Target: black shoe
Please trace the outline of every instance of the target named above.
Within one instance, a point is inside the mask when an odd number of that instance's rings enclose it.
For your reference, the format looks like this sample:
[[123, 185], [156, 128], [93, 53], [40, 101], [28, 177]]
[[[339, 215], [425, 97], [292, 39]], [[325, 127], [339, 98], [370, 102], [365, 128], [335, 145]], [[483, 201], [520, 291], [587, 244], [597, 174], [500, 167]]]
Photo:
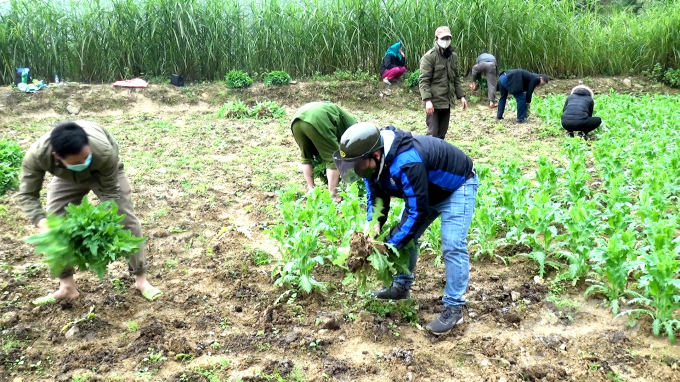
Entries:
[[500, 117], [497, 116], [496, 119], [500, 120], [504, 119], [502, 116]]
[[383, 289], [376, 291], [375, 297], [379, 299], [390, 300], [399, 300], [408, 299], [410, 296], [409, 290], [403, 286], [398, 284], [392, 284], [389, 288]]
[[455, 326], [463, 322], [463, 317], [462, 306], [458, 306], [456, 307], [446, 307], [444, 311], [440, 315], [438, 318], [429, 323], [426, 327], [427, 330], [434, 335], [442, 335], [446, 334], [452, 330]]
[[572, 132], [568, 132], [569, 137], [573, 138], [574, 137], [574, 133]]
[[524, 119], [517, 119], [517, 123], [526, 123], [526, 120]]

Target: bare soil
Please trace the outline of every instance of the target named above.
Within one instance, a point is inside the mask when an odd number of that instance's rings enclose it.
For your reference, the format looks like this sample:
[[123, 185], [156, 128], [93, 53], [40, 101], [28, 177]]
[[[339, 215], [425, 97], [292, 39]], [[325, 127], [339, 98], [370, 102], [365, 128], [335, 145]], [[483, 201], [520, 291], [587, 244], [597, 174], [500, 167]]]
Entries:
[[[330, 82], [228, 91], [220, 83], [180, 88], [157, 84], [143, 90], [114, 89], [108, 85], [72, 85], [25, 95], [12, 88], [0, 88], [0, 137], [17, 140], [25, 149], [58, 120], [73, 118], [93, 119], [115, 135], [133, 188], [137, 216], [142, 220], [150, 266], [150, 281], [165, 293], [157, 302], [148, 302], [132, 287], [133, 279], [122, 262], [114, 263], [103, 281], [85, 272], [76, 275], [80, 299], [35, 308], [29, 301], [58, 287], [24, 238], [36, 231], [21, 212], [13, 192], [0, 200], [0, 381], [72, 381], [83, 375], [90, 381], [215, 381], [266, 381], [276, 374], [292, 382], [299, 368], [307, 381], [680, 381], [680, 350], [666, 339], [652, 336], [649, 321], [630, 327], [624, 317], [615, 319], [599, 300], [583, 300], [584, 286], [577, 285], [560, 297], [571, 304], [547, 302], [548, 284], [535, 278], [535, 266], [512, 256], [525, 248], [499, 248], [499, 255], [509, 259], [507, 265], [492, 259], [471, 263], [465, 322], [443, 338], [431, 337], [422, 327], [440, 313], [445, 269], [434, 266], [432, 255], [421, 256], [412, 293], [418, 324], [409, 324], [399, 311], [381, 315], [365, 309], [370, 299], [356, 295], [352, 285], [342, 285], [343, 272], [321, 267], [313, 276], [329, 284], [328, 293], [295, 293], [274, 286], [270, 275], [275, 263], [255, 265], [254, 257], [262, 251], [278, 255], [264, 230], [277, 219], [275, 191], [289, 181], [304, 182], [297, 169], [298, 152], [289, 130], [289, 120], [218, 120], [214, 110], [227, 100], [240, 99], [250, 103], [270, 98], [285, 106], [288, 118], [305, 102], [322, 99], [338, 102], [362, 120], [424, 132], [424, 118], [417, 95], [397, 85], [385, 96], [383, 84]], [[475, 161], [491, 163], [509, 154], [528, 159], [557, 152], [563, 136], [551, 133], [534, 115], [526, 125], [495, 121], [481, 94], [481, 101], [464, 113], [456, 109], [448, 139], [471, 153]], [[592, 79], [595, 91], [665, 91], [635, 78], [629, 88], [620, 78]], [[551, 81], [543, 92], [565, 93], [580, 80]], [[96, 317], [76, 324], [77, 331], [61, 331], [67, 323], [86, 315], [93, 306]], [[65, 110], [69, 104], [80, 109], [76, 117]]]

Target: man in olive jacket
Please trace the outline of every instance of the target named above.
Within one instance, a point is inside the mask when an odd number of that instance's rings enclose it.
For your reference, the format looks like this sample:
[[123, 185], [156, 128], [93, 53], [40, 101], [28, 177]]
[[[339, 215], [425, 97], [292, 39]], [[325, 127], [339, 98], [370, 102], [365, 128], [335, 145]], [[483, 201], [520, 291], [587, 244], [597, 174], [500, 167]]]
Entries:
[[421, 58], [420, 65], [419, 89], [421, 94], [421, 98], [425, 105], [426, 121], [428, 128], [428, 135], [444, 139], [449, 126], [450, 110], [457, 98], [461, 100], [463, 110], [468, 108], [458, 70], [457, 55], [450, 45], [452, 37], [449, 27], [441, 26], [435, 30], [435, 46], [431, 49]]
[[[40, 194], [47, 171], [53, 175], [47, 189], [47, 212], [58, 214], [65, 214], [65, 207], [71, 203], [80, 204], [84, 196], [92, 190], [103, 201], [112, 200], [116, 202], [119, 214], [126, 214], [122, 223], [134, 236], [141, 237], [141, 225], [134, 212], [130, 185], [125, 175], [123, 165], [120, 161], [117, 143], [107, 130], [93, 123], [84, 121], [59, 122], [54, 129], [43, 136], [30, 147], [23, 159], [20, 182], [19, 199], [25, 213], [34, 224], [43, 232], [48, 230], [46, 215], [40, 201]], [[129, 258], [129, 269], [135, 277], [135, 285], [147, 300], [156, 300], [162, 293], [147, 281], [146, 273], [147, 267], [144, 245], [139, 252]], [[79, 294], [73, 277], [74, 269], [66, 266], [59, 276], [60, 284], [58, 291], [32, 301], [37, 305], [53, 303], [59, 300], [76, 299]]]

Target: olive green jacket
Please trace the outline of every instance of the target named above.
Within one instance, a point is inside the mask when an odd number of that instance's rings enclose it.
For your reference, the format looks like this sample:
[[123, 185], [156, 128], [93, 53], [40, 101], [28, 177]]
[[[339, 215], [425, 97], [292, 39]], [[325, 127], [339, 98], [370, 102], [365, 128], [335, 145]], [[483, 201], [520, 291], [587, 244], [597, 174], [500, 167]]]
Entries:
[[344, 133], [349, 127], [357, 123], [355, 119], [340, 107], [330, 102], [312, 102], [302, 106], [295, 114], [292, 119], [291, 126], [295, 121], [299, 119], [314, 126], [321, 136], [325, 138], [330, 143], [337, 144]]
[[117, 144], [109, 132], [93, 123], [85, 121], [74, 121], [87, 132], [92, 158], [90, 166], [85, 170], [78, 172], [67, 169], [53, 154], [53, 150], [50, 141], [50, 132], [44, 135], [29, 148], [23, 160], [20, 181], [19, 200], [25, 213], [36, 225], [46, 214], [40, 202], [40, 192], [42, 188], [46, 171], [59, 178], [76, 183], [97, 182], [100, 186], [102, 201], [109, 200], [118, 200], [120, 192], [118, 173], [123, 164], [119, 160], [119, 153]]
[[465, 96], [458, 70], [457, 56], [454, 50], [448, 59], [443, 56], [441, 47], [436, 46], [423, 55], [420, 62], [420, 68], [419, 87], [422, 101], [431, 100], [435, 109], [447, 109], [453, 107], [456, 98], [460, 99]]

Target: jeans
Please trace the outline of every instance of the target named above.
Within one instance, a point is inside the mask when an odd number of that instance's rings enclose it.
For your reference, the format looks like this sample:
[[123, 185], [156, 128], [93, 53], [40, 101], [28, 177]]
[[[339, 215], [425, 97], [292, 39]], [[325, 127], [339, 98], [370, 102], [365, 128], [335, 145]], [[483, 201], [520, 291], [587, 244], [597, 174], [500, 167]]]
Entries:
[[443, 257], [446, 273], [446, 284], [444, 292], [443, 302], [446, 307], [453, 307], [466, 305], [463, 296], [467, 288], [469, 277], [469, 258], [466, 239], [474, 210], [478, 185], [478, 178], [476, 175], [469, 179], [458, 189], [443, 201], [436, 205], [428, 207], [428, 215], [424, 224], [416, 234], [414, 240], [416, 248], [412, 249], [409, 267], [411, 274], [399, 274], [394, 276], [394, 283], [409, 290], [415, 278], [413, 271], [416, 265], [418, 254], [418, 239], [437, 217], [441, 216], [441, 234]]
[[[506, 75], [504, 74], [499, 77], [498, 82], [501, 95], [499, 102], [497, 113], [497, 118], [500, 119], [502, 118], [506, 104], [508, 94], [507, 83], [508, 80]], [[527, 115], [527, 110], [526, 95], [523, 91], [519, 93], [512, 94], [517, 102], [517, 119], [522, 120], [526, 119]]]

